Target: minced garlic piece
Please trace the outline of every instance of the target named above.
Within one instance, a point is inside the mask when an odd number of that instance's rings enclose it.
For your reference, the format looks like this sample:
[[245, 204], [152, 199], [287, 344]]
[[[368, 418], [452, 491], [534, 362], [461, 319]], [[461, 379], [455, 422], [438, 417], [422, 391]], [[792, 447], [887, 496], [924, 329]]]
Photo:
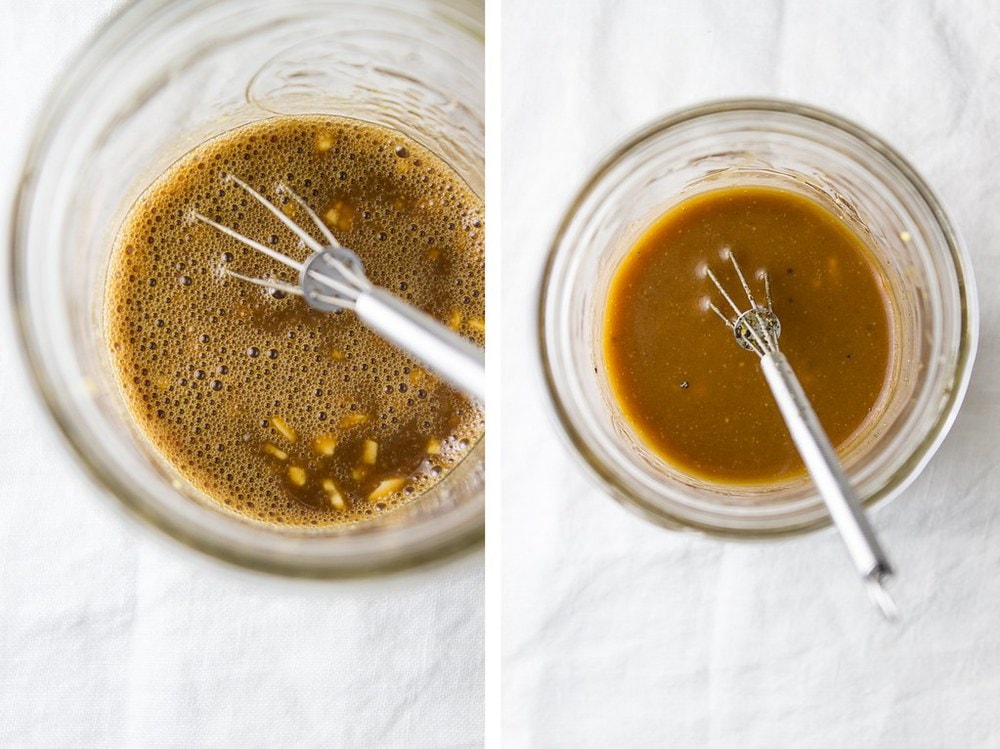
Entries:
[[346, 428], [364, 423], [369, 419], [369, 415], [362, 413], [350, 413], [341, 418], [339, 425], [342, 428]]
[[268, 453], [279, 460], [286, 461], [288, 457], [288, 453], [271, 443], [266, 443], [263, 448]]
[[307, 475], [304, 469], [298, 466], [293, 465], [288, 467], [288, 475], [291, 482], [296, 486], [301, 487], [306, 483]]
[[274, 416], [269, 420], [272, 427], [288, 441], [293, 443], [297, 441], [298, 436], [294, 429], [280, 416]]
[[346, 509], [346, 503], [341, 493], [340, 493], [332, 479], [325, 477], [322, 481], [323, 488], [327, 495], [331, 507], [336, 510], [342, 510]]
[[369, 502], [374, 503], [386, 498], [393, 493], [401, 489], [406, 483], [407, 479], [395, 477], [382, 480], [368, 496], [367, 498]]
[[316, 436], [313, 441], [313, 449], [320, 455], [325, 456], [329, 456], [333, 455], [338, 442], [337, 438], [333, 435], [327, 434]]

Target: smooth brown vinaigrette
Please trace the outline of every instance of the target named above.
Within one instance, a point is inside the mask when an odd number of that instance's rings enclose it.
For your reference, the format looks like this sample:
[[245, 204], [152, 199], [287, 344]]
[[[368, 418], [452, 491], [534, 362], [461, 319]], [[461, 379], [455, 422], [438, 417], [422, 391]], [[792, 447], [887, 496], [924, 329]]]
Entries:
[[660, 218], [640, 238], [617, 269], [608, 294], [603, 337], [604, 358], [613, 393], [639, 437], [663, 459], [688, 475], [711, 482], [747, 485], [773, 483], [803, 475], [805, 470], [761, 373], [758, 357], [737, 345], [731, 330], [707, 307], [709, 299], [725, 312], [732, 311], [705, 276], [709, 265], [737, 303], [749, 306], [725, 250], [732, 251], [759, 297], [763, 298], [762, 269], [769, 273], [774, 310], [781, 323], [780, 348], [791, 363], [833, 445], [844, 447], [870, 427], [890, 387], [894, 356], [892, 306], [884, 279], [865, 245], [847, 225], [815, 201], [787, 190], [752, 185], [714, 190], [683, 201]]
[[325, 314], [309, 309], [300, 298], [248, 284], [223, 273], [224, 267], [247, 276], [279, 278], [296, 286], [294, 273], [193, 218], [196, 211], [301, 261], [310, 253], [280, 222], [224, 175], [239, 176], [308, 230], [308, 216], [276, 188], [283, 183], [307, 200], [342, 244], [358, 253], [371, 280], [411, 302], [480, 345], [484, 344], [484, 248], [483, 203], [457, 174], [431, 152], [393, 130], [351, 119], [312, 116], [272, 118], [232, 130], [194, 149], [160, 177], [132, 207], [116, 240], [107, 283], [105, 320], [113, 365], [132, 416], [163, 457], [197, 488], [231, 510], [272, 524], [327, 525], [358, 521], [386, 511], [427, 491], [465, 457], [484, 431], [482, 409], [364, 327], [352, 313]]

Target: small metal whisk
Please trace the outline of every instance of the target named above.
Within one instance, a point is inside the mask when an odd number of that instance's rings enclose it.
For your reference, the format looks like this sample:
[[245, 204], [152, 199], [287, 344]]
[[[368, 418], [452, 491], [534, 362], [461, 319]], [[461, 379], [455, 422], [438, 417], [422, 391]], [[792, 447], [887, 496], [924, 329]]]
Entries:
[[227, 269], [223, 272], [246, 282], [302, 297], [310, 307], [326, 312], [353, 310], [361, 321], [382, 337], [421, 361], [430, 369], [469, 395], [481, 401], [485, 399], [485, 364], [484, 351], [429, 315], [400, 299], [384, 288], [373, 285], [365, 275], [362, 261], [355, 253], [341, 245], [309, 205], [287, 186], [279, 184], [276, 190], [295, 201], [308, 215], [323, 238], [323, 244], [253, 188], [232, 174], [224, 177], [239, 186], [273, 214], [314, 253], [301, 263], [275, 250], [199, 213], [194, 214], [195, 218], [255, 250], [298, 272], [299, 284], [295, 286], [274, 279], [250, 277]]
[[749, 303], [749, 308], [741, 310], [710, 269], [706, 269], [708, 277], [735, 313], [731, 319], [710, 301], [709, 306], [728, 326], [741, 346], [756, 353], [760, 358], [761, 368], [797, 449], [826, 505], [856, 568], [866, 583], [871, 598], [887, 619], [896, 619], [897, 609], [883, 582], [892, 574], [892, 569], [871, 528], [840, 464], [837, 455], [788, 361], [778, 348], [781, 325], [773, 310], [770, 285], [766, 271], [761, 273], [765, 292], [765, 306], [758, 303], [734, 255], [726, 250]]

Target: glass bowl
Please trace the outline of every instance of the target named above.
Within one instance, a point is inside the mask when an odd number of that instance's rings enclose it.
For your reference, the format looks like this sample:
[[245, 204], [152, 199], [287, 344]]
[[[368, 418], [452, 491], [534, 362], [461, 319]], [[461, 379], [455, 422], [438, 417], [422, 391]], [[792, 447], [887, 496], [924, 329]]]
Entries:
[[179, 479], [134, 428], [110, 368], [102, 315], [104, 284], [113, 238], [132, 203], [171, 164], [201, 142], [240, 125], [281, 114], [335, 114], [387, 125], [422, 143], [448, 162], [480, 196], [484, 186], [484, 45], [482, 4], [429, 0], [177, 0], [150, 0], [131, 5], [108, 25], [67, 71], [41, 115], [21, 180], [13, 222], [13, 297], [21, 341], [36, 385], [61, 432], [90, 476], [136, 517], [195, 548], [238, 565], [292, 576], [350, 577], [394, 570], [438, 559], [481, 543], [484, 529], [484, 447], [483, 442], [434, 489], [396, 511], [356, 525], [307, 530], [266, 525], [227, 513]]
[[715, 484], [686, 476], [651, 451], [635, 434], [612, 395], [600, 343], [605, 301], [614, 271], [641, 234], [672, 206], [698, 193], [735, 185], [765, 185], [794, 191], [816, 200], [848, 224], [865, 241], [889, 283], [895, 314], [895, 365], [891, 390], [865, 436], [852, 442], [841, 456], [845, 469], [863, 504], [871, 505], [899, 494], [920, 472], [942, 442], [956, 415], [968, 385], [978, 337], [978, 305], [969, 257], [939, 202], [913, 168], [885, 143], [859, 127], [830, 113], [788, 102], [769, 100], [737, 100], [712, 103], [666, 117], [626, 141], [600, 165], [572, 204], [552, 244], [544, 275], [539, 310], [539, 334], [544, 373], [557, 416], [576, 452], [613, 497], [661, 525], [728, 537], [760, 538], [808, 531], [830, 523], [826, 508], [808, 478], [747, 488]]

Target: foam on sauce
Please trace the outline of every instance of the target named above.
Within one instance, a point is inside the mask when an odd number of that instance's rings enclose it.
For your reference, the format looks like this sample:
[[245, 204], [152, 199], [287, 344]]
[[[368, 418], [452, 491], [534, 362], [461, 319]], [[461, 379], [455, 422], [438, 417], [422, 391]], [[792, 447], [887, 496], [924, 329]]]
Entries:
[[196, 211], [301, 261], [311, 253], [269, 212], [223, 175], [238, 175], [307, 230], [312, 226], [302, 210], [275, 190], [281, 182], [306, 199], [342, 244], [360, 255], [369, 278], [444, 322], [479, 345], [484, 345], [484, 204], [448, 166], [424, 147], [392, 130], [342, 117], [277, 117], [238, 128], [197, 147], [168, 170], [135, 203], [117, 236], [107, 279], [105, 322], [111, 357], [127, 406], [143, 433], [169, 463], [196, 487], [229, 510], [272, 524], [325, 525], [355, 522], [388, 511], [425, 493], [465, 457], [484, 432], [482, 409], [363, 326], [352, 313], [326, 314], [309, 309], [301, 299], [251, 285], [223, 273], [225, 267], [247, 276], [276, 278], [297, 286], [295, 273], [193, 218]]

